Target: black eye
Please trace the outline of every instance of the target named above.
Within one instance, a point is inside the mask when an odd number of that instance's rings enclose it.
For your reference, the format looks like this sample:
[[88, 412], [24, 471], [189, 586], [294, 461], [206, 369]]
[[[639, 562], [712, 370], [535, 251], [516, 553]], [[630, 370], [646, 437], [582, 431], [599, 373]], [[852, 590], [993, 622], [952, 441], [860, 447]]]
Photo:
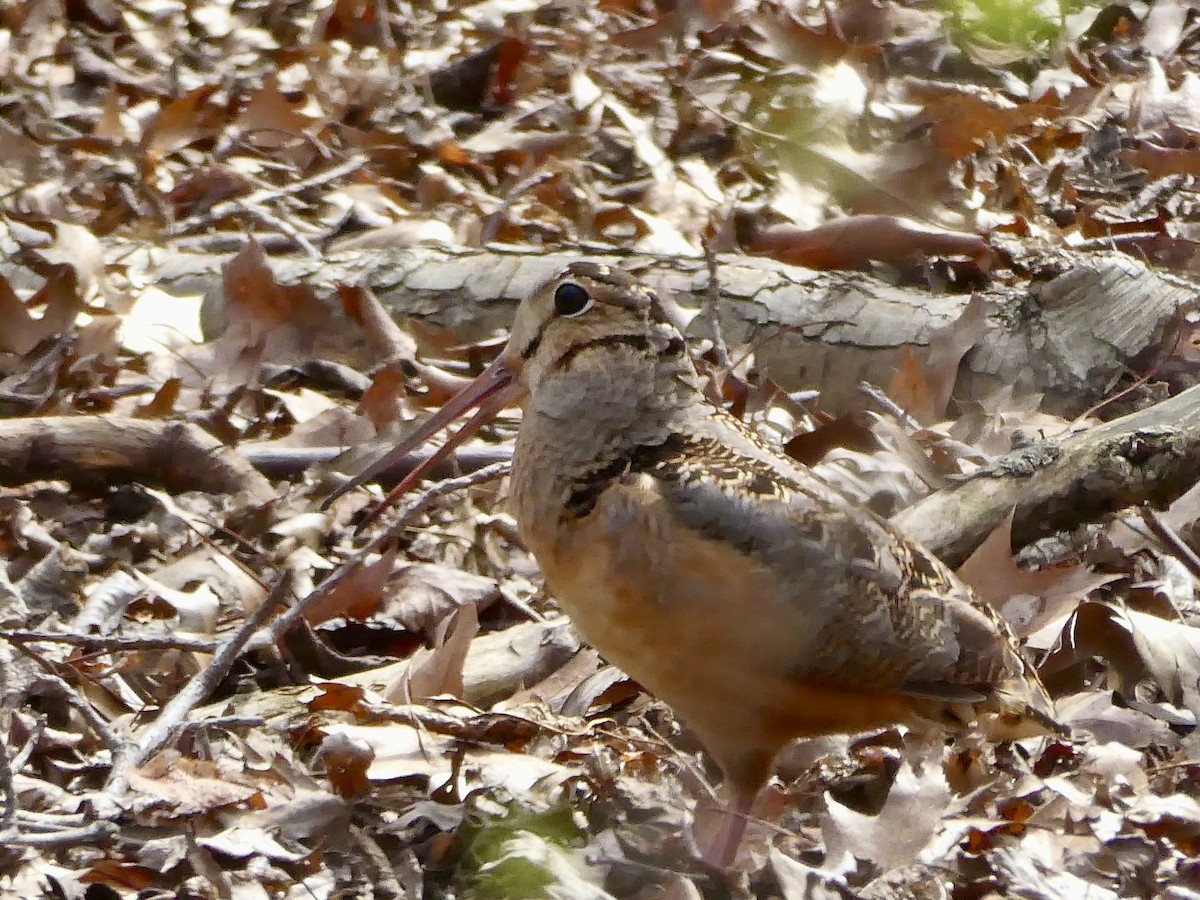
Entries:
[[578, 316], [591, 307], [593, 301], [587, 290], [578, 284], [571, 282], [565, 282], [557, 287], [554, 297], [555, 310], [558, 315], [568, 317]]

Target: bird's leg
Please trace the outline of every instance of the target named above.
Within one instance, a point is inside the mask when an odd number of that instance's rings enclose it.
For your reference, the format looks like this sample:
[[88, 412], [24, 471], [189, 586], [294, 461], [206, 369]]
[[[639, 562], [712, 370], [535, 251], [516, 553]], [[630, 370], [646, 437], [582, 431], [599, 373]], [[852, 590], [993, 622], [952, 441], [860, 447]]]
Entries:
[[731, 868], [734, 864], [746, 827], [748, 818], [752, 812], [758, 792], [757, 788], [747, 788], [743, 786], [734, 786], [732, 799], [721, 812], [721, 825], [702, 849], [702, 856], [706, 862], [722, 870]]

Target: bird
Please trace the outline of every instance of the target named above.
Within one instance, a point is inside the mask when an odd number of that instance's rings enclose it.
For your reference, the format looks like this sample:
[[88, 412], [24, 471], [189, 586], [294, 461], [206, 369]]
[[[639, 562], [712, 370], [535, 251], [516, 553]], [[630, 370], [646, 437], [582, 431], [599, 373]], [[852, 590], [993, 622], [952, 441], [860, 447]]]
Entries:
[[903, 726], [924, 731], [974, 729], [998, 739], [1062, 733], [1050, 697], [1007, 622], [929, 551], [789, 457], [711, 399], [675, 318], [656, 292], [620, 267], [582, 260], [571, 264], [519, 304], [506, 345], [490, 367], [414, 432], [342, 489], [368, 481], [473, 408], [477, 415], [381, 503], [375, 515], [498, 409], [519, 400], [523, 409], [512, 458], [510, 498], [521, 539], [537, 560], [551, 594], [598, 653], [671, 707], [720, 767], [730, 796], [721, 825], [702, 856], [718, 868], [733, 867], [748, 817], [781, 749], [793, 740]]

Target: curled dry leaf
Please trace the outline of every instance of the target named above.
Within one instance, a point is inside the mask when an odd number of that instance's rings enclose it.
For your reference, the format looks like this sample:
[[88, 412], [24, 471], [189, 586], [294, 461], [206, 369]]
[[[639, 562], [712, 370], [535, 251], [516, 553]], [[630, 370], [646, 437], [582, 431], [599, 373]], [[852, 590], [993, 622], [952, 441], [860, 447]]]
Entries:
[[433, 649], [422, 649], [409, 661], [409, 665], [383, 692], [384, 698], [393, 703], [411, 703], [437, 696], [448, 695], [461, 698], [464, 694], [464, 665], [469, 648], [479, 629], [478, 611], [475, 605], [467, 603], [440, 624]]
[[384, 586], [392, 574], [398, 550], [394, 545], [382, 554], [357, 567], [339, 582], [334, 589], [323, 595], [320, 600], [307, 606], [304, 613], [306, 621], [311, 625], [317, 625], [338, 617], [359, 621], [364, 620], [378, 611], [383, 595]]
[[1055, 698], [1055, 709], [1058, 720], [1074, 729], [1086, 729], [1098, 742], [1115, 743], [1132, 748], [1143, 749], [1153, 746], [1168, 748], [1179, 743], [1179, 739], [1168, 723], [1135, 709], [1114, 704], [1112, 692], [1085, 691]]
[[[27, 303], [22, 303], [4, 276], [0, 274], [0, 315], [4, 324], [0, 331], [0, 350], [23, 356], [32, 350], [43, 340], [66, 332], [73, 324], [83, 306], [74, 271], [64, 266], [58, 266], [51, 272], [43, 286]], [[45, 306], [40, 317], [31, 316], [29, 308]]]
[[219, 88], [217, 84], [207, 84], [194, 89], [177, 99], [163, 103], [158, 113], [146, 130], [142, 144], [142, 149], [152, 163], [203, 138], [210, 136], [226, 119], [226, 113], [208, 101]]
[[306, 850], [288, 849], [264, 830], [257, 828], [238, 826], [213, 835], [197, 837], [197, 844], [223, 856], [244, 859], [259, 857], [279, 864], [294, 864], [304, 859], [307, 854]]
[[[407, 392], [407, 379], [401, 366], [397, 365], [386, 365], [377, 371], [367, 389], [360, 398], [357, 409], [366, 416], [377, 433], [384, 436], [388, 430], [402, 424]], [[380, 449], [372, 447], [377, 456]]]
[[315, 358], [349, 358], [360, 337], [344, 318], [336, 315], [332, 306], [319, 300], [313, 288], [305, 284], [283, 284], [278, 281], [260, 245], [249, 240], [239, 252], [222, 267], [222, 282], [224, 303], [219, 315], [214, 311], [212, 328], [205, 322], [205, 332], [221, 334], [211, 351], [213, 373], [232, 380], [249, 381], [258, 378], [258, 367], [265, 362], [285, 364], [307, 362]]
[[783, 262], [816, 270], [861, 270], [870, 268], [872, 263], [882, 263], [904, 271], [920, 271], [926, 259], [933, 257], [964, 257], [973, 260], [981, 273], [989, 271], [995, 263], [994, 253], [983, 239], [973, 234], [934, 229], [905, 219], [888, 216], [846, 216], [807, 230], [791, 226], [774, 226], [759, 231], [752, 229], [741, 241], [745, 251], [753, 255], [768, 256]]
[[459, 609], [469, 606], [484, 611], [501, 596], [496, 580], [437, 564], [413, 563], [398, 568], [387, 583], [389, 594], [381, 609], [380, 617], [398, 624], [405, 629], [431, 638], [435, 630]]
[[199, 634], [210, 634], [214, 633], [219, 607], [219, 599], [208, 584], [200, 583], [191, 591], [184, 591], [173, 589], [134, 569], [133, 573], [150, 595], [168, 604], [178, 615], [180, 628], [184, 631]]
[[373, 291], [361, 285], [338, 286], [338, 294], [344, 311], [362, 330], [369, 348], [380, 362], [414, 361], [417, 349], [416, 341], [399, 326], [393, 317], [384, 310]]
[[1055, 622], [1062, 622], [1093, 591], [1121, 577], [1115, 574], [1094, 572], [1080, 563], [1068, 563], [1031, 571], [1018, 567], [1012, 552], [1012, 533], [1013, 513], [1010, 513], [958, 570], [958, 574], [977, 594], [1005, 617], [1019, 635], [1028, 636]]
[[[513, 695], [526, 685], [535, 685], [557, 672], [580, 651], [580, 638], [564, 620], [553, 622], [526, 622], [498, 631], [480, 635], [472, 640], [463, 667], [463, 699], [477, 706], [488, 707], [505, 698], [512, 698], [503, 708], [512, 708], [521, 698]], [[381, 693], [409, 669], [410, 661], [405, 661], [340, 677], [337, 681], [343, 685], [360, 686]], [[551, 699], [544, 694], [538, 694], [544, 701]]]
[[1104, 658], [1121, 678], [1121, 691], [1130, 697], [1137, 682], [1149, 677], [1155, 682], [1170, 704], [1190, 712], [1193, 717], [1200, 717], [1200, 628], [1130, 609], [1122, 604], [1089, 601], [1078, 606], [1064, 630], [1062, 642], [1047, 661], [1047, 668], [1056, 670], [1093, 656]]
[[75, 272], [76, 282], [83, 297], [89, 298], [103, 287], [105, 271], [104, 248], [94, 234], [83, 226], [66, 222], [56, 222], [54, 243], [38, 251], [41, 256], [52, 264], [69, 266]]
[[951, 800], [951, 791], [941, 767], [932, 759], [917, 773], [907, 761], [903, 762], [896, 774], [884, 804], [878, 815], [864, 815], [840, 803], [830, 794], [826, 794], [827, 811], [821, 818], [821, 828], [825, 839], [827, 860], [835, 865], [844, 862], [852, 866], [859, 859], [870, 859], [885, 872], [910, 863], [940, 829]]

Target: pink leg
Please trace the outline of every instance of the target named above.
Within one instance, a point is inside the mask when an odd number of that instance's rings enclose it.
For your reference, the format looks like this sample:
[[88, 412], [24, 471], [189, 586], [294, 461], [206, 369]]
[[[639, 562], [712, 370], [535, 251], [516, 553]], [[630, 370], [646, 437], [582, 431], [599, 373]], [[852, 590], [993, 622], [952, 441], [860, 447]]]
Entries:
[[722, 824], [702, 852], [704, 860], [718, 869], [733, 868], [746, 826], [748, 817], [752, 811], [758, 790], [750, 789], [734, 788], [733, 797], [727, 808], [722, 812]]

